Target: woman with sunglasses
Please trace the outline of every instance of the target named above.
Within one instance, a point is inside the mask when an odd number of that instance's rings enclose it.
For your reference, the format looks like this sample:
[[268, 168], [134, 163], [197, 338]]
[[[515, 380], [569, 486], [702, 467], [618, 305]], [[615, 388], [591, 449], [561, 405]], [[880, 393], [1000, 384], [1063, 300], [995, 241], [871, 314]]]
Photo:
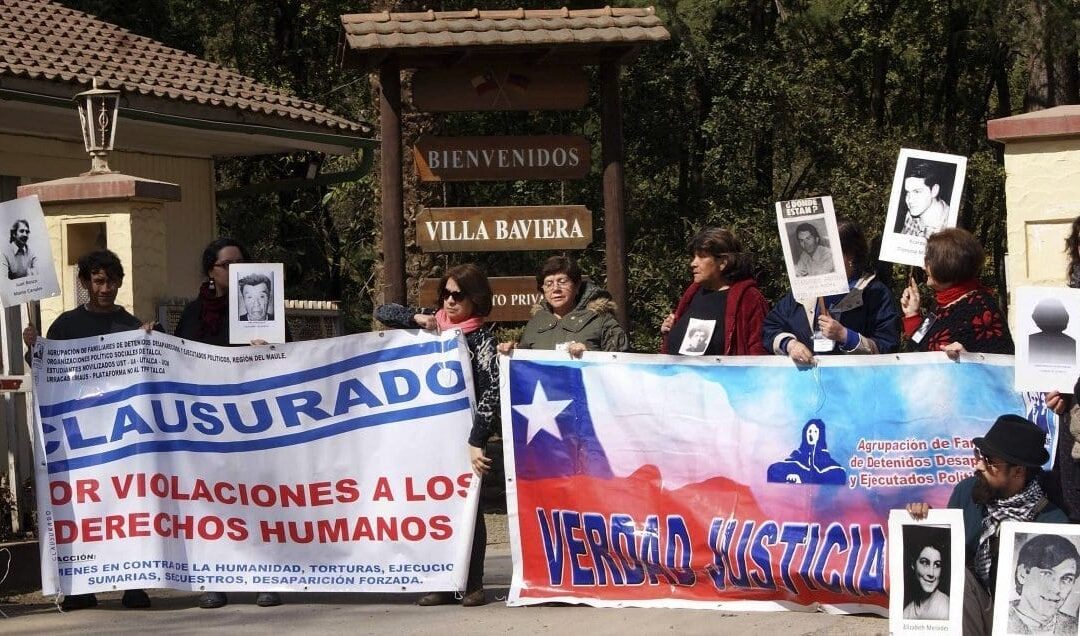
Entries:
[[[198, 297], [184, 308], [174, 333], [178, 337], [206, 344], [221, 346], [230, 346], [228, 310], [229, 276], [229, 265], [246, 262], [250, 259], [245, 248], [235, 239], [223, 237], [213, 241], [204, 249], [201, 262], [202, 273], [207, 277], [200, 287]], [[226, 592], [204, 592], [199, 600], [199, 606], [204, 609], [216, 609], [228, 604]], [[256, 604], [261, 607], [273, 607], [281, 604], [280, 596], [274, 592], [259, 592], [256, 597]], [[286, 324], [286, 340], [291, 341], [291, 334]], [[265, 344], [261, 341], [252, 341], [252, 345]]]
[[607, 291], [582, 278], [581, 270], [574, 261], [564, 256], [553, 256], [547, 259], [536, 276], [537, 287], [544, 297], [534, 308], [534, 312], [517, 343], [500, 343], [499, 350], [506, 354], [515, 347], [546, 350], [563, 350], [578, 358], [585, 350], [604, 351], [625, 351], [629, 348], [628, 338], [614, 314], [616, 305]]
[[[383, 304], [376, 309], [375, 317], [388, 327], [436, 330], [461, 329], [464, 334], [470, 355], [476, 400], [476, 407], [468, 443], [473, 471], [482, 478], [491, 472], [494, 461], [485, 452], [489, 440], [501, 430], [499, 414], [499, 372], [495, 338], [490, 325], [484, 322], [492, 307], [492, 291], [486, 275], [474, 263], [452, 267], [442, 278], [439, 285], [439, 308], [435, 311], [407, 308], [397, 304]], [[467, 608], [486, 604], [483, 586], [483, 573], [487, 536], [481, 500], [476, 519], [465, 593], [461, 604]], [[418, 604], [422, 606], [449, 604], [456, 600], [453, 592], [433, 592], [420, 597]]]

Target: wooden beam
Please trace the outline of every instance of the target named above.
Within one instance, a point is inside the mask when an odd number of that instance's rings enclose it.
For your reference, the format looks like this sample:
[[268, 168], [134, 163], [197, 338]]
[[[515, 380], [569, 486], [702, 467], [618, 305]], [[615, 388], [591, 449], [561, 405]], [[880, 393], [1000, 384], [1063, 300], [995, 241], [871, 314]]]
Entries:
[[394, 58], [383, 63], [379, 70], [380, 93], [382, 232], [384, 279], [384, 302], [406, 304], [402, 154], [401, 106], [401, 86], [399, 65]]
[[601, 84], [601, 127], [603, 178], [604, 219], [606, 252], [607, 288], [617, 304], [616, 317], [628, 333], [626, 256], [625, 251], [625, 217], [623, 151], [621, 101], [619, 91], [619, 65], [615, 62], [605, 62], [600, 66]]

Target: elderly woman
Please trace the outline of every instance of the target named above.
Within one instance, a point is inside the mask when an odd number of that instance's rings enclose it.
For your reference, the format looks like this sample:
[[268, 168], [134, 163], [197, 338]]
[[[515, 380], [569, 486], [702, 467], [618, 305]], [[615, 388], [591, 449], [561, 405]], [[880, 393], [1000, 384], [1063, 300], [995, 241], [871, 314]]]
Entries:
[[564, 350], [577, 358], [585, 350], [604, 351], [627, 351], [628, 338], [614, 315], [615, 304], [608, 292], [588, 281], [583, 281], [581, 271], [574, 261], [564, 256], [552, 256], [546, 260], [536, 276], [537, 287], [543, 294], [543, 300], [537, 305], [518, 342], [500, 344], [499, 350], [505, 354], [515, 347], [529, 349]]
[[843, 221], [837, 226], [849, 288], [849, 292], [808, 301], [795, 299], [791, 292], [784, 296], [766, 317], [763, 332], [763, 344], [778, 355], [786, 355], [799, 364], [812, 364], [814, 354], [874, 354], [894, 352], [898, 348], [900, 322], [891, 293], [886, 285], [877, 280], [869, 261], [867, 241], [860, 227], [851, 221]]
[[[230, 346], [228, 308], [230, 285], [229, 269], [232, 264], [248, 262], [249, 258], [246, 249], [234, 238], [222, 237], [213, 241], [204, 248], [201, 260], [201, 270], [206, 279], [201, 285], [197, 298], [185, 306], [174, 332], [177, 337], [211, 345]], [[204, 609], [215, 609], [227, 605], [228, 598], [225, 592], [204, 592], [199, 600], [199, 606]], [[276, 592], [259, 592], [256, 597], [256, 604], [261, 607], [270, 607], [280, 605], [282, 601]], [[286, 341], [292, 340], [286, 325]], [[254, 341], [250, 344], [266, 344], [261, 341]]]
[[[474, 263], [452, 267], [442, 278], [439, 285], [438, 308], [434, 313], [393, 304], [380, 305], [376, 310], [376, 319], [390, 327], [435, 330], [459, 329], [464, 333], [471, 359], [476, 401], [473, 424], [468, 441], [472, 468], [480, 478], [491, 471], [493, 460], [484, 454], [489, 439], [500, 431], [498, 365], [496, 343], [490, 324], [485, 324], [485, 318], [492, 309], [492, 291], [486, 275]], [[483, 575], [487, 536], [482, 508], [477, 513], [465, 593], [461, 605], [468, 607], [484, 605], [486, 601], [483, 585]], [[418, 605], [427, 606], [454, 603], [455, 595], [451, 592], [432, 592], [418, 599]]]
[[1014, 354], [1014, 344], [1004, 316], [992, 295], [981, 283], [979, 278], [985, 257], [984, 250], [976, 238], [965, 229], [951, 228], [932, 234], [927, 241], [925, 259], [928, 286], [934, 291], [935, 302], [931, 311], [922, 316], [920, 292], [912, 279], [900, 298], [904, 317], [904, 334], [910, 342], [910, 348], [917, 351], [943, 351], [954, 360], [964, 351], [987, 353]]
[[[689, 245], [693, 282], [684, 292], [675, 310], [665, 318], [661, 326], [661, 353], [678, 353], [690, 355], [763, 355], [768, 353], [761, 343], [760, 334], [768, 306], [752, 275], [752, 259], [744, 252], [738, 238], [728, 229], [707, 226], [695, 235]], [[711, 336], [704, 347], [700, 341], [703, 333]]]
[[948, 528], [917, 525], [903, 525], [904, 558], [904, 595], [903, 620], [948, 620], [950, 609], [949, 587], [950, 579], [949, 571]]

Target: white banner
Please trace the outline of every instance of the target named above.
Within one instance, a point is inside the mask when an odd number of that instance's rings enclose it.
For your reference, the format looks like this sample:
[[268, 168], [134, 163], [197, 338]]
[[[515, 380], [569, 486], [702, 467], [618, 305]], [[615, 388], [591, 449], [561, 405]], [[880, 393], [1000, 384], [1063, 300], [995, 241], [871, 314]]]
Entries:
[[480, 484], [471, 474], [467, 447], [473, 392], [468, 353], [460, 333], [393, 331], [274, 346], [223, 348], [193, 343], [162, 334], [133, 332], [63, 342], [40, 339], [34, 349], [34, 381], [39, 417], [35, 427], [36, 481], [41, 530], [43, 592], [72, 594], [132, 588], [173, 588], [182, 590], [404, 592], [463, 589]]

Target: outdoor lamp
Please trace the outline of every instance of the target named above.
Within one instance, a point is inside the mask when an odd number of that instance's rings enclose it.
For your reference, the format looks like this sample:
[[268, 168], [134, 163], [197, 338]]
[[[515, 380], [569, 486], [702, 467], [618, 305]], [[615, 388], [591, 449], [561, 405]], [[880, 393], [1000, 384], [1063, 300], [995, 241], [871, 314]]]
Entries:
[[77, 104], [85, 148], [92, 160], [91, 169], [86, 175], [106, 174], [112, 172], [107, 163], [107, 153], [113, 149], [120, 91], [107, 89], [99, 89], [96, 77], [93, 81], [92, 89], [75, 95], [74, 99]]

